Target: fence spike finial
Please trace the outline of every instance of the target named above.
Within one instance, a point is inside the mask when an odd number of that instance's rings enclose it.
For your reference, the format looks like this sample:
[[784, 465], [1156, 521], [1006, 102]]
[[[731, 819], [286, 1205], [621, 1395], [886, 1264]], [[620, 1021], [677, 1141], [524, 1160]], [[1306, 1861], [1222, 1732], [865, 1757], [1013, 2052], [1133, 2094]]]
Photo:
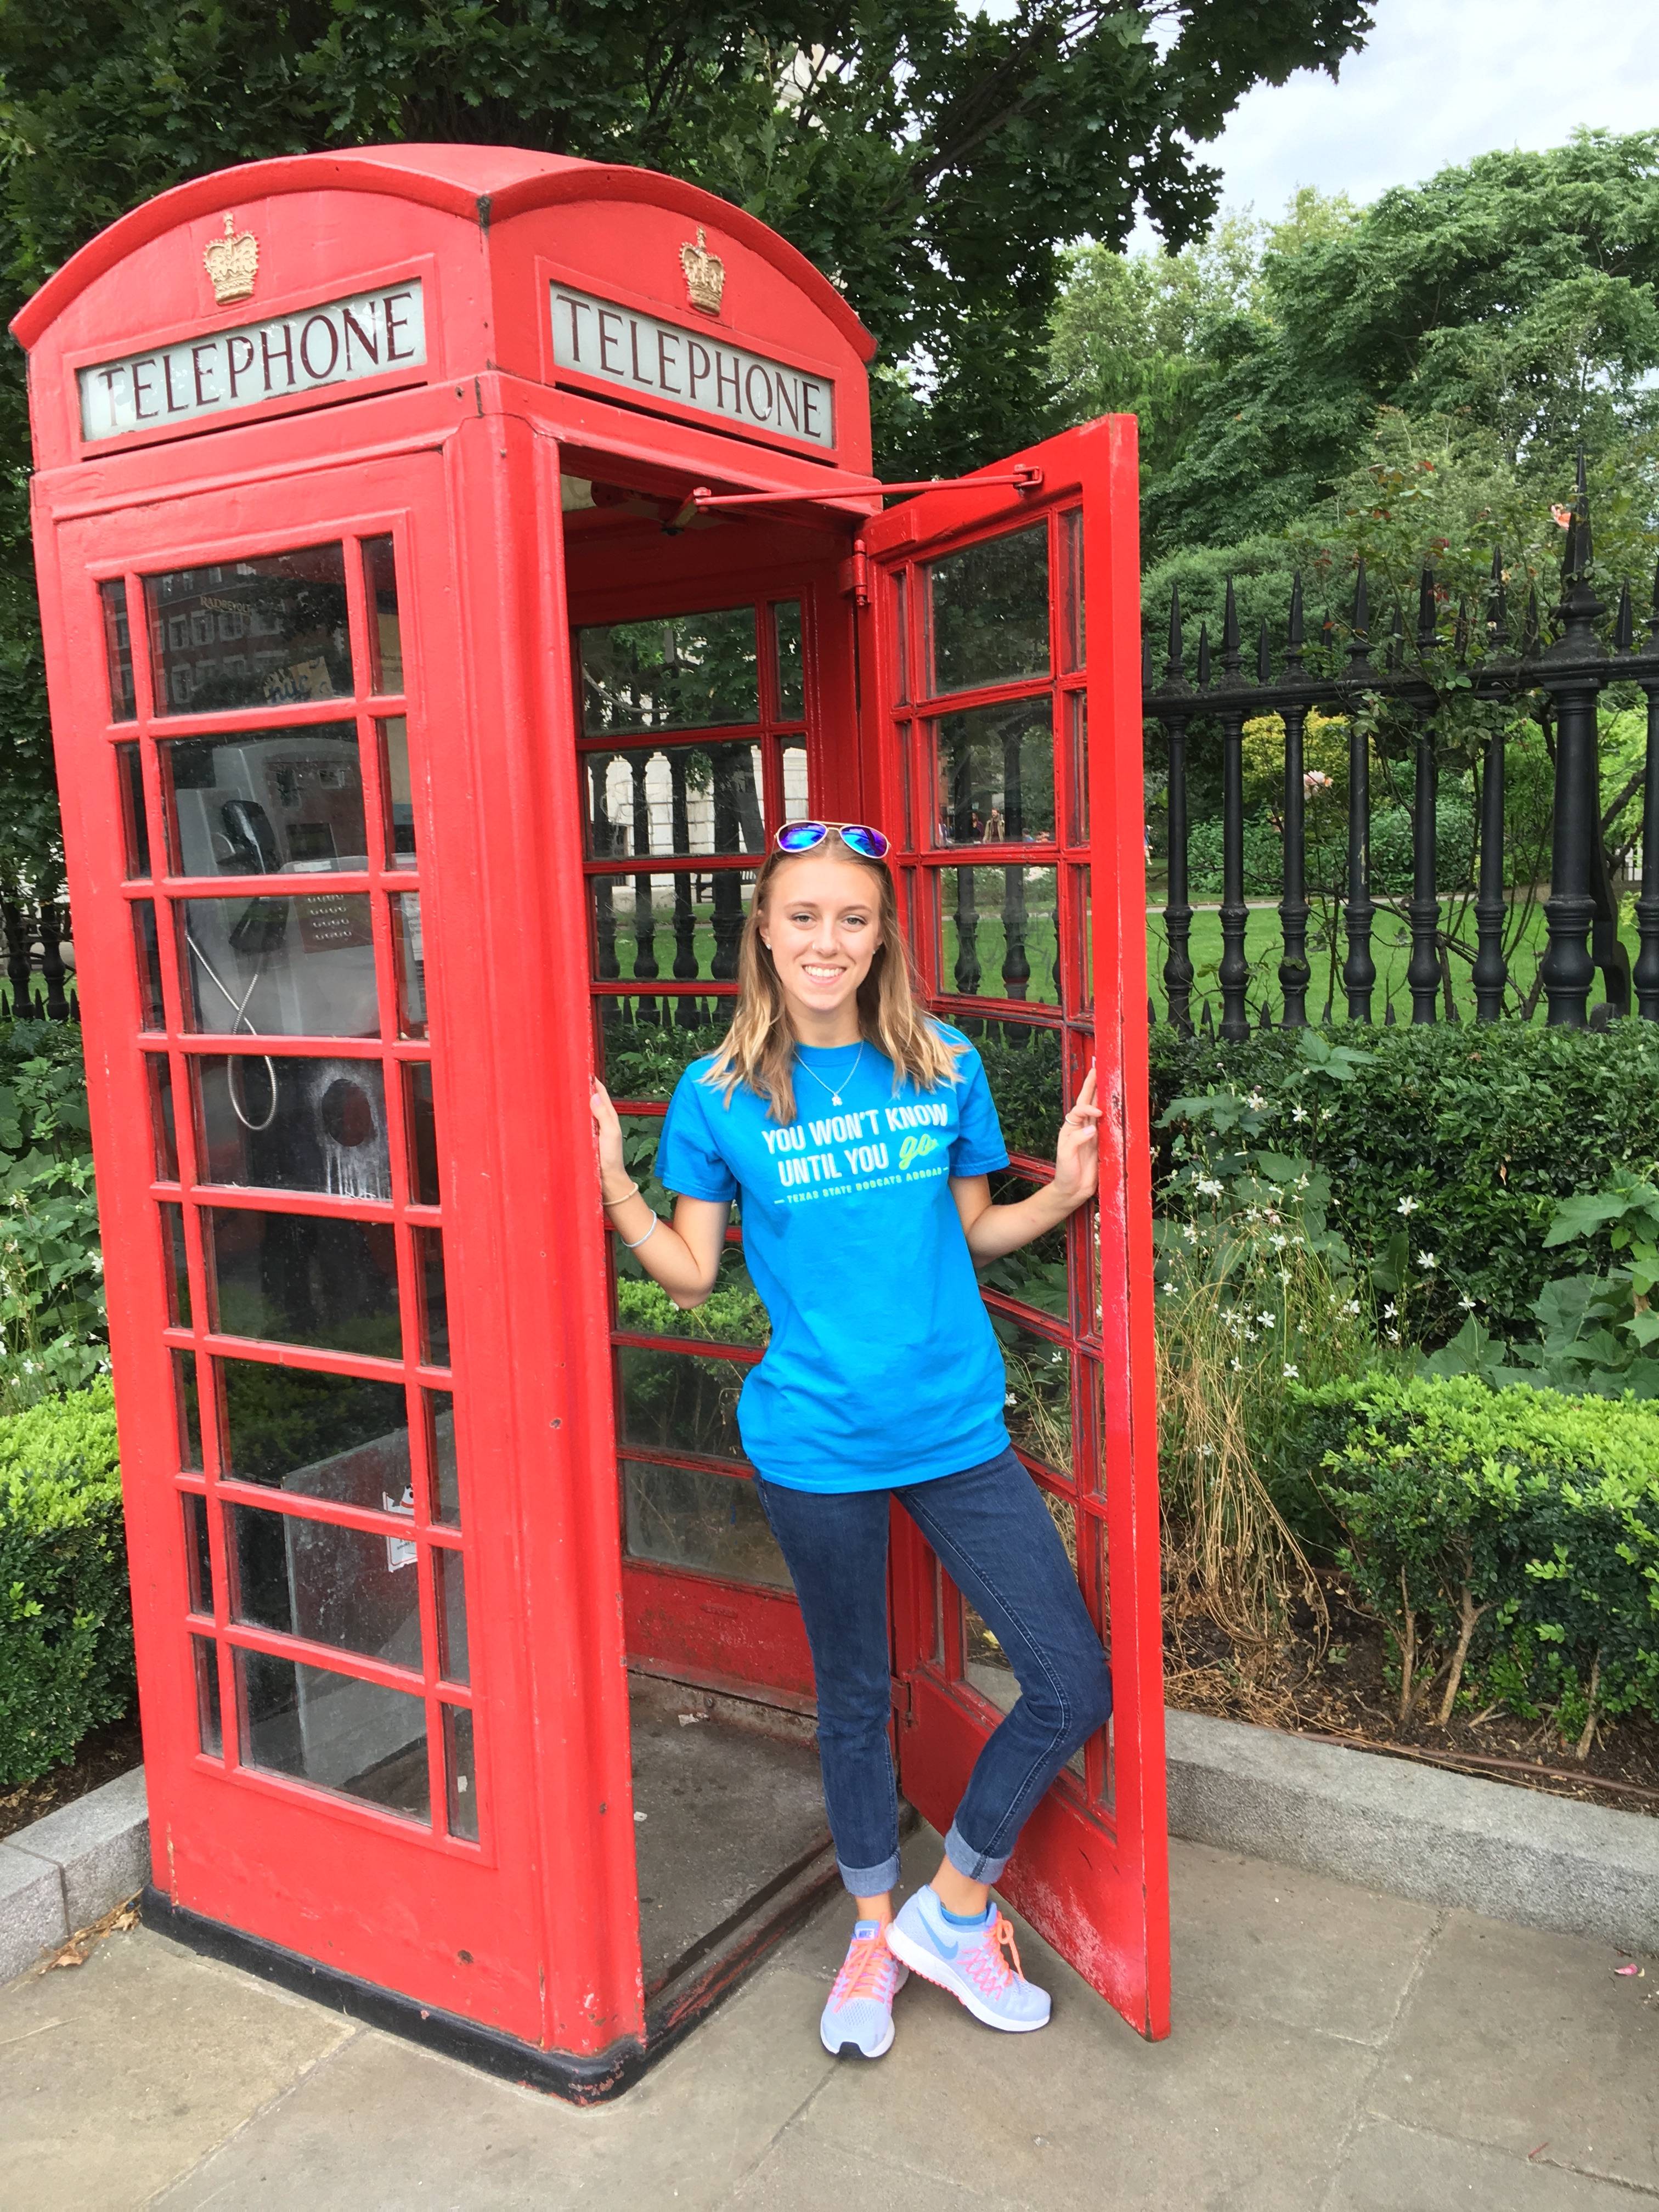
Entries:
[[1540, 618], [1537, 588], [1534, 582], [1529, 590], [1528, 602], [1523, 618], [1521, 651], [1522, 659], [1533, 657], [1537, 652], [1540, 641]]
[[1621, 584], [1616, 615], [1613, 642], [1616, 652], [1626, 653], [1632, 649], [1634, 636], [1633, 607], [1628, 577]]
[[1390, 672], [1397, 672], [1402, 665], [1404, 637], [1403, 609], [1397, 597], [1393, 605], [1389, 642], [1386, 656], [1386, 665]]
[[1143, 697], [1153, 689], [1153, 666], [1152, 641], [1149, 634], [1143, 629], [1142, 641], [1142, 662], [1141, 677]]
[[1454, 635], [1454, 649], [1456, 665], [1462, 666], [1467, 664], [1469, 639], [1469, 612], [1467, 595], [1461, 595], [1458, 601]]
[[1350, 640], [1347, 650], [1351, 670], [1357, 677], [1369, 671], [1370, 623], [1369, 592], [1364, 560], [1362, 555], [1358, 563]]
[[[1302, 671], [1304, 634], [1304, 594], [1300, 571], [1294, 573], [1288, 627], [1285, 663], [1287, 673], [1300, 674]], [[1656, 592], [1659, 594], [1659, 578], [1656, 578]]]
[[1197, 686], [1201, 690], [1209, 689], [1211, 682], [1211, 656], [1207, 621], [1201, 622], [1197, 657]]
[[1184, 683], [1182, 623], [1178, 589], [1177, 586], [1171, 588], [1169, 629], [1168, 653], [1165, 673], [1165, 682], [1173, 684]]
[[1489, 658], [1504, 654], [1507, 641], [1508, 621], [1505, 583], [1500, 548], [1493, 547], [1486, 616], [1487, 652]]
[[1656, 561], [1655, 574], [1651, 605], [1650, 641], [1655, 649], [1659, 649], [1659, 561]]
[[1437, 641], [1437, 592], [1435, 574], [1431, 568], [1425, 565], [1420, 574], [1417, 641], [1419, 654], [1431, 650]]
[[1271, 650], [1267, 622], [1264, 616], [1260, 623], [1257, 653], [1257, 683], [1265, 687], [1271, 682], [1272, 673]]
[[1581, 648], [1592, 647], [1595, 623], [1605, 610], [1592, 584], [1593, 545], [1584, 452], [1581, 444], [1577, 453], [1574, 501], [1568, 524], [1562, 564], [1562, 594], [1558, 611], [1565, 640]]
[[1233, 578], [1230, 576], [1227, 580], [1224, 606], [1222, 645], [1222, 663], [1224, 671], [1229, 677], [1236, 677], [1241, 669], [1240, 634]]

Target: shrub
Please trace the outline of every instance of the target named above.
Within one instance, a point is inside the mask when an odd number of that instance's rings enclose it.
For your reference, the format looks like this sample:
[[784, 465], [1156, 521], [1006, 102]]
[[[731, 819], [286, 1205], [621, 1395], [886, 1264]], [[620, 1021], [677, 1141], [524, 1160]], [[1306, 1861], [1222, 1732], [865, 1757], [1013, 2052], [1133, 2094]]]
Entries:
[[130, 1707], [133, 1687], [131, 1633], [112, 1396], [106, 1382], [0, 1419], [0, 1787], [27, 1782], [70, 1759], [88, 1729], [121, 1717]]
[[1559, 1729], [1587, 1756], [1598, 1717], [1638, 1711], [1659, 1719], [1659, 1407], [1517, 1386], [1495, 1390], [1474, 1376], [1405, 1378], [1376, 1373], [1299, 1395], [1320, 1484], [1347, 1537], [1340, 1559], [1397, 1645], [1402, 1725], [1425, 1711], [1443, 1726], [1462, 1696], [1499, 1698], [1526, 1717], [1553, 1709]]
[[1297, 1032], [1261, 1032], [1235, 1044], [1184, 1038], [1163, 1025], [1152, 1035], [1152, 1121], [1182, 1095], [1257, 1090], [1270, 1103], [1263, 1140], [1313, 1156], [1331, 1181], [1331, 1220], [1364, 1261], [1386, 1265], [1392, 1248], [1413, 1287], [1407, 1313], [1413, 1334], [1431, 1344], [1449, 1338], [1462, 1323], [1470, 1297], [1494, 1334], [1531, 1336], [1534, 1304], [1560, 1263], [1542, 1241], [1560, 1201], [1604, 1188], [1619, 1165], [1644, 1169], [1659, 1158], [1659, 1027], [1631, 1020], [1597, 1034], [1522, 1022], [1332, 1031], [1367, 1054], [1347, 1084], [1322, 1086], [1314, 1100]]

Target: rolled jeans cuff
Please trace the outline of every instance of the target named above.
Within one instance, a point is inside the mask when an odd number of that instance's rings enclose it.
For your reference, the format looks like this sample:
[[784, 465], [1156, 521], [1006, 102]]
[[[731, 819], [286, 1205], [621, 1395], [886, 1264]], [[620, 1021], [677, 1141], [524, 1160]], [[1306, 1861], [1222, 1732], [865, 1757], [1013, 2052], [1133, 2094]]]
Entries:
[[896, 1851], [888, 1859], [873, 1866], [860, 1868], [849, 1867], [837, 1859], [838, 1871], [848, 1891], [854, 1897], [875, 1897], [886, 1894], [896, 1887], [900, 1872], [900, 1856]]
[[995, 1856], [981, 1852], [969, 1844], [954, 1821], [945, 1838], [945, 1853], [951, 1865], [967, 1879], [992, 1884], [1000, 1879], [1006, 1866], [1010, 1854]]

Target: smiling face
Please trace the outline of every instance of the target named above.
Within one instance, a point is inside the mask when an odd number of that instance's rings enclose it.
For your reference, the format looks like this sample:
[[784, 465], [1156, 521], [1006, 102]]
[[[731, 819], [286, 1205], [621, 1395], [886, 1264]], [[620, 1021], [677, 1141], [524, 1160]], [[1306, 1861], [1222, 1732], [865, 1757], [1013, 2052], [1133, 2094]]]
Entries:
[[857, 994], [882, 943], [879, 886], [873, 870], [823, 848], [781, 864], [769, 879], [759, 931], [770, 952], [789, 1015], [798, 1029], [818, 1030], [836, 1018], [854, 1015]]

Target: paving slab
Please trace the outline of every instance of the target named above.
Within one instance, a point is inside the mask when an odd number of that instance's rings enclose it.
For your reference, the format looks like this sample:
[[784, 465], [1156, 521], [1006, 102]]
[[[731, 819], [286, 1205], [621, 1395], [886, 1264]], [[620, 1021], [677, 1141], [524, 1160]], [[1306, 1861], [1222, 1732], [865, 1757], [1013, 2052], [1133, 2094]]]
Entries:
[[1596, 2179], [1532, 2160], [1378, 2120], [1365, 2124], [1349, 2146], [1322, 2212], [1445, 2212], [1454, 2205], [1462, 2212], [1638, 2212], [1643, 2202], [1620, 2183]]
[[1614, 1975], [1620, 1955], [1601, 1946], [1454, 1911], [1427, 1958], [1367, 2100], [1373, 2112], [1411, 2126], [1491, 2146], [1523, 2157], [1544, 2143], [1551, 2163], [1659, 2193], [1659, 2011], [1644, 2001], [1659, 1984], [1652, 1962], [1641, 1979]]
[[881, 2163], [844, 2149], [829, 2149], [820, 2142], [790, 2132], [781, 2138], [732, 2201], [732, 2212], [1040, 2212], [1033, 2202], [943, 2181], [908, 2166]]
[[157, 1936], [137, 1929], [100, 1942], [82, 1967], [31, 1974], [0, 1993], [0, 2212], [132, 2212], [342, 2041], [351, 2031], [332, 2013], [194, 1958]]
[[1199, 1844], [1174, 1843], [1170, 1846], [1173, 1984], [1182, 2012], [1210, 2005], [1242, 2020], [1268, 2021], [1377, 2047], [1391, 2031], [1413, 1975], [1443, 1916], [1437, 1910], [1293, 1868], [1276, 1866]]
[[155, 2200], [155, 2212], [406, 2212], [416, 2205], [441, 2212], [697, 2212], [724, 2204], [834, 2067], [815, 2034], [822, 1996], [803, 1976], [772, 1972], [739, 1994], [617, 2103], [587, 2112], [488, 2077], [374, 2030], [362, 2030], [268, 2112]]

